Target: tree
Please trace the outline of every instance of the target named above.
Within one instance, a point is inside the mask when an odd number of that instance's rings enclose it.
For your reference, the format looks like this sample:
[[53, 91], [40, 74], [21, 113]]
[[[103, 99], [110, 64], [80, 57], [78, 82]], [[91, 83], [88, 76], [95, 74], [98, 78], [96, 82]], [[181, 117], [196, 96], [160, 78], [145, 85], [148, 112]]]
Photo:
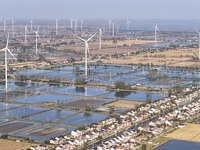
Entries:
[[146, 99], [146, 103], [149, 104], [152, 102], [151, 99]]
[[76, 92], [84, 93], [85, 92], [85, 88], [83, 87], [77, 87], [75, 88]]
[[39, 57], [39, 59], [37, 60], [42, 61], [46, 61], [46, 57], [45, 59], [44, 55], [40, 54]]
[[109, 108], [109, 112], [111, 115], [114, 111], [114, 108], [115, 107], [111, 106]]
[[124, 90], [130, 89], [132, 88], [123, 81], [117, 81], [115, 84], [115, 89], [119, 89]]
[[146, 144], [143, 144], [141, 148], [141, 150], [146, 150], [147, 149]]
[[147, 77], [150, 81], [154, 81], [157, 80], [159, 75], [157, 69], [153, 69], [149, 70], [149, 71], [147, 75]]
[[85, 107], [85, 111], [91, 111], [92, 109], [91, 105], [88, 103], [87, 103]]
[[31, 60], [31, 56], [28, 54], [23, 53], [19, 53], [17, 56], [17, 60], [20, 62], [28, 61]]
[[85, 78], [76, 78], [75, 83], [75, 85], [85, 85], [86, 83], [86, 82]]
[[7, 139], [9, 135], [8, 134], [4, 134], [0, 137], [3, 139]]
[[117, 91], [116, 93], [115, 91], [115, 96], [120, 98], [124, 98], [132, 93], [129, 91]]
[[79, 66], [75, 66], [74, 71], [75, 74], [79, 74], [80, 72], [80, 67]]

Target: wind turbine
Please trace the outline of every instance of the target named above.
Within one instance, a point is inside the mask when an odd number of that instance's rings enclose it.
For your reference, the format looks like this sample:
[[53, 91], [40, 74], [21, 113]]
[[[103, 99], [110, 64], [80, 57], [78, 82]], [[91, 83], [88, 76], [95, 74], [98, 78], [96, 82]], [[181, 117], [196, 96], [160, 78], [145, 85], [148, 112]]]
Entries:
[[31, 27], [31, 31], [32, 31], [33, 23], [33, 19], [31, 19], [30, 22]]
[[27, 43], [27, 37], [28, 29], [26, 24], [25, 29], [25, 35], [24, 39], [25, 37], [24, 42]]
[[131, 30], [130, 29], [130, 22], [128, 17], [127, 19], [127, 31]]
[[14, 20], [12, 18], [12, 35], [14, 38]]
[[200, 33], [195, 27], [195, 29], [199, 36], [199, 62], [200, 60]]
[[158, 26], [156, 23], [155, 30], [155, 46], [154, 44], [155, 48], [157, 45], [157, 31], [159, 31]]
[[58, 20], [56, 18], [56, 35], [58, 35]]
[[76, 34], [77, 28], [78, 19], [76, 19], [74, 20], [75, 24], [75, 28], [74, 29]]
[[36, 35], [36, 56], [38, 53], [38, 40], [39, 36], [38, 31], [39, 31], [39, 27], [38, 26], [37, 31], [34, 31]]
[[112, 35], [114, 38], [115, 32], [115, 23], [112, 23]]
[[95, 32], [95, 34], [90, 37], [90, 38], [86, 40], [79, 37], [76, 37], [85, 43], [85, 74], [84, 74], [87, 82], [88, 68], [88, 59], [89, 47], [88, 43], [96, 34]]
[[6, 30], [6, 20], [7, 19], [3, 20], [4, 28], [4, 34]]
[[0, 50], [0, 51], [4, 51], [5, 53], [5, 86], [6, 92], [8, 88], [8, 84], [7, 79], [8, 79], [7, 74], [7, 69], [8, 71], [7, 66], [8, 68], [7, 61], [7, 53], [9, 52], [14, 59], [17, 60], [13, 54], [11, 52], [8, 47], [9, 38], [9, 34], [8, 34], [6, 47]]
[[83, 25], [83, 20], [80, 20], [81, 26], [81, 31], [82, 33]]
[[73, 23], [74, 19], [70, 19], [71, 27], [72, 30], [73, 28]]
[[99, 31], [99, 50], [101, 50], [102, 46], [102, 29], [101, 28], [97, 28]]
[[112, 20], [108, 20], [109, 26], [109, 33], [111, 30]]

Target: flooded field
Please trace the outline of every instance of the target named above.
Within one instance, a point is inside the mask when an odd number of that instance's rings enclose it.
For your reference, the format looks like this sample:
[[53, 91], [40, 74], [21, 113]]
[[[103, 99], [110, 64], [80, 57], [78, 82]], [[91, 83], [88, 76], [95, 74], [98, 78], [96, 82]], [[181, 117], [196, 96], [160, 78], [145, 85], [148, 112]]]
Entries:
[[79, 126], [86, 126], [96, 122], [101, 121], [107, 118], [108, 117], [107, 115], [92, 113], [82, 113], [78, 114], [74, 116], [67, 118], [63, 120], [59, 121], [59, 123], [74, 125]]
[[11, 108], [20, 107], [21, 105], [16, 104], [4, 103], [0, 103], [0, 111], [7, 110]]
[[[138, 87], [158, 89], [169, 89], [176, 86], [189, 87], [192, 85], [199, 85], [199, 70], [197, 69], [192, 71], [187, 69], [178, 70], [170, 68], [159, 67], [155, 68], [149, 66], [113, 65], [89, 65], [88, 86], [75, 86], [75, 79], [84, 77], [84, 65], [76, 65], [72, 66], [66, 66], [48, 69], [49, 70], [28, 70], [15, 72], [15, 76], [23, 75], [31, 79], [34, 79], [34, 81], [21, 82], [17, 81], [9, 81], [8, 86], [8, 91], [4, 90], [5, 86], [4, 81], [0, 82], [0, 110], [0, 134], [8, 134], [28, 138], [38, 142], [43, 142], [51, 138], [65, 134], [82, 126], [86, 126], [104, 120], [110, 116], [109, 107], [115, 107], [112, 113], [119, 114], [124, 112], [128, 109], [133, 109], [138, 105], [147, 101], [154, 101], [159, 100], [168, 96], [168, 94], [161, 92], [151, 92], [144, 90], [134, 90], [128, 91], [112, 90], [106, 86], [113, 86], [118, 81], [123, 81], [131, 87]], [[148, 77], [151, 70], [155, 70], [162, 78], [151, 80]], [[47, 79], [51, 82], [41, 82], [41, 80], [45, 80]], [[62, 81], [62, 85], [58, 83]], [[124, 104], [128, 102], [128, 106]], [[90, 108], [90, 112], [86, 110]]]
[[50, 139], [51, 138], [62, 135], [63, 134], [69, 133], [77, 128], [74, 127], [61, 125], [57, 124], [52, 124], [52, 123], [50, 124], [42, 125], [33, 129], [28, 130], [20, 133], [16, 135], [18, 135], [19, 136], [28, 138], [37, 142], [43, 142]]
[[38, 113], [42, 112], [47, 110], [47, 109], [39, 107], [25, 106], [21, 107], [20, 107], [12, 109], [8, 109], [1, 112], [0, 111], [0, 116], [2, 116], [12, 118], [21, 118], [25, 117]]
[[50, 122], [54, 121], [58, 119], [65, 118], [71, 115], [77, 113], [73, 111], [59, 110], [49, 110], [51, 111], [47, 111], [33, 116], [31, 116], [26, 119], [30, 120], [34, 120], [44, 122]]
[[52, 92], [63, 94], [79, 95], [80, 96], [96, 96], [104, 94], [108, 92], [106, 89], [99, 88], [95, 88], [81, 87], [75, 87], [71, 86], [73, 87], [65, 87], [54, 91]]
[[40, 103], [51, 102], [66, 101], [71, 101], [75, 98], [68, 96], [64, 96], [52, 94], [37, 94], [39, 95], [34, 95], [26, 97], [20, 98], [13, 100], [13, 102], [28, 103], [33, 104]]
[[112, 92], [104, 96], [104, 98], [120, 99], [130, 100], [137, 101], [144, 101], [149, 100], [153, 101], [161, 99], [168, 96], [167, 94], [156, 93], [142, 92], [138, 92], [122, 91], [118, 91], [116, 92]]
[[68, 108], [73, 108], [84, 109], [88, 106], [90, 106], [92, 110], [93, 109], [94, 109], [108, 103], [113, 102], [110, 100], [104, 100], [94, 99], [90, 99], [84, 98], [86, 99], [83, 99], [67, 103], [64, 103], [60, 106]]
[[171, 140], [169, 141], [155, 149], [156, 150], [199, 150], [200, 148], [200, 143], [185, 141], [175, 140]]
[[15, 121], [1, 125], [0, 126], [0, 134], [3, 135], [1, 134], [6, 134], [14, 132], [16, 132], [25, 128], [27, 128], [34, 125], [34, 123], [19, 121]]
[[[89, 66], [89, 73], [88, 78], [91, 84], [92, 83], [98, 85], [113, 85], [115, 82], [120, 80], [132, 85], [139, 84], [155, 88], [170, 88], [174, 86], [188, 84], [190, 85], [195, 84], [199, 84], [199, 81], [194, 80], [200, 78], [199, 69], [192, 69], [194, 70], [184, 69], [167, 68], [161, 67], [140, 66], [122, 65], [93, 65]], [[68, 66], [56, 68], [54, 68], [50, 70], [34, 70], [20, 71], [15, 74], [23, 75], [27, 75], [30, 76], [48, 78], [53, 79], [57, 79], [68, 82], [72, 83], [76, 80], [74, 79], [85, 76], [83, 74], [84, 66], [80, 65], [76, 66]], [[158, 73], [166, 77], [162, 79], [159, 79], [159, 83], [158, 84], [158, 80], [152, 81], [151, 81], [147, 78], [148, 72], [153, 69], [157, 69]], [[78, 68], [79, 73], [73, 70], [78, 67]], [[172, 82], [169, 83], [166, 79], [166, 78]], [[195, 81], [191, 83], [191, 79]]]

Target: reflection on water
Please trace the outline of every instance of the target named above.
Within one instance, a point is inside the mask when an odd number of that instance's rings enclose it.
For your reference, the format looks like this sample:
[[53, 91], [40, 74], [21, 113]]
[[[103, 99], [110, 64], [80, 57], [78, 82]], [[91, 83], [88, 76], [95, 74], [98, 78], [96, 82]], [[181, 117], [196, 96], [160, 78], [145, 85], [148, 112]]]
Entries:
[[116, 93], [115, 91], [115, 96], [118, 98], [124, 98], [131, 94], [131, 92], [129, 91], [117, 91]]
[[83, 87], [77, 87], [75, 88], [76, 92], [86, 93], [85, 92], [85, 88]]
[[167, 94], [158, 93], [142, 92], [136, 92], [122, 91], [118, 91], [116, 92], [112, 92], [108, 94], [105, 95], [104, 98], [122, 98], [128, 100], [133, 100], [142, 101], [151, 100], [153, 101], [161, 99], [168, 96]]

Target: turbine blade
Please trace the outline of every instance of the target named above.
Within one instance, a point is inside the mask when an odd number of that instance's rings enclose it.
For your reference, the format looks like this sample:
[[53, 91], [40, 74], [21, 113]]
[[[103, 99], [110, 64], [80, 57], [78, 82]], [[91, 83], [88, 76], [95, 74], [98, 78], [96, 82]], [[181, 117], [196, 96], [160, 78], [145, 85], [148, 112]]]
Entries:
[[7, 50], [4, 48], [0, 50], [0, 52], [3, 51]]
[[9, 49], [7, 49], [8, 51], [15, 60], [17, 60], [15, 56], [13, 55]]
[[40, 39], [40, 35], [37, 33], [38, 38]]
[[41, 26], [38, 26], [37, 31], [38, 32], [40, 27]]
[[8, 34], [7, 41], [6, 48], [8, 48], [9, 38], [9, 32]]
[[88, 39], [87, 42], [91, 40], [96, 34], [96, 33]]
[[85, 42], [87, 42], [87, 41], [77, 36], [77, 38]]
[[194, 28], [197, 33], [200, 34], [200, 32], [195, 28]]
[[26, 32], [29, 33], [27, 25], [25, 27]]

